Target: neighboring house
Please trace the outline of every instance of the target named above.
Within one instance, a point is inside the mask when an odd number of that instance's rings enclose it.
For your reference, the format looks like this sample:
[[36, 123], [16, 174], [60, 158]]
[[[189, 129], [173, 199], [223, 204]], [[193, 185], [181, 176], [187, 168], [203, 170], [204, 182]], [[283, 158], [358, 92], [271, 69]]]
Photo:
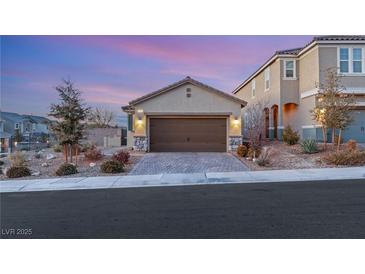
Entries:
[[128, 146], [133, 146], [135, 150], [161, 152], [178, 152], [182, 151], [203, 152], [225, 152], [236, 148], [242, 142], [241, 127], [241, 108], [247, 105], [245, 101], [197, 81], [187, 76], [185, 79], [129, 102], [129, 105], [121, 108], [128, 113]]
[[[345, 131], [343, 135], [344, 140], [354, 139], [360, 142], [365, 142], [365, 36], [321, 36], [315, 38], [304, 47], [286, 50], [278, 51], [232, 92], [236, 95], [250, 104], [260, 101], [264, 103], [265, 129], [262, 137], [273, 139], [281, 139], [283, 128], [289, 125], [299, 132], [302, 138], [313, 138], [317, 140], [322, 140], [322, 133], [320, 128], [312, 119], [310, 111], [316, 104], [316, 94], [318, 90], [318, 83], [324, 83], [325, 72], [329, 68], [338, 68], [338, 72], [342, 75], [342, 83], [346, 89], [345, 93], [354, 93], [356, 97], [356, 103], [352, 109], [353, 122]], [[243, 110], [243, 120], [245, 115]]]
[[6, 153], [10, 152], [10, 146], [11, 134], [5, 131], [4, 129], [5, 121], [0, 117], [0, 153]]
[[8, 152], [12, 145], [11, 142], [11, 138], [15, 135], [17, 130], [22, 135], [23, 141], [29, 141], [29, 137], [33, 141], [42, 141], [42, 136], [49, 135], [49, 125], [51, 122], [50, 120], [44, 117], [32, 115], [24, 115], [16, 113], [6, 112], [0, 112], [1, 127], [1, 131], [0, 136], [5, 136], [0, 138], [6, 139], [8, 141], [4, 140], [5, 145], [2, 143], [2, 150]]

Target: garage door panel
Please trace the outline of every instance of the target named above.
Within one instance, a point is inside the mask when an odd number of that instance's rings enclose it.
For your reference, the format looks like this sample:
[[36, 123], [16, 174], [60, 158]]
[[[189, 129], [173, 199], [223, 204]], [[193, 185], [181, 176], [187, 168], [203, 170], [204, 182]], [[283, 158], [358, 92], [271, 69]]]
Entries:
[[158, 152], [176, 152], [180, 151], [183, 152], [193, 151], [200, 152], [226, 152], [226, 118], [150, 118], [150, 150]]

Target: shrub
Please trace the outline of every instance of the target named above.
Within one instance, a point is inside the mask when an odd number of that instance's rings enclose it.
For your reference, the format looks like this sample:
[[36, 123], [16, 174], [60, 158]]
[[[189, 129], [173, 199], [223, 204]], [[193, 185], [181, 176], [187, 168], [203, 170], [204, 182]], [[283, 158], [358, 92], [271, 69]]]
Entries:
[[102, 159], [103, 156], [101, 150], [96, 147], [97, 146], [92, 146], [91, 149], [90, 149], [85, 152], [84, 151], [84, 155], [87, 160], [96, 161]]
[[90, 143], [83, 143], [85, 144], [81, 144], [80, 149], [81, 152], [85, 152], [89, 150], [90, 150], [96, 146]]
[[338, 165], [361, 165], [365, 164], [365, 151], [348, 151], [344, 150], [346, 151], [341, 151], [332, 153], [325, 157], [324, 156], [324, 160], [328, 163]]
[[0, 160], [0, 166], [3, 166], [4, 164], [4, 162]]
[[121, 150], [117, 152], [113, 155], [112, 159], [119, 162], [124, 166], [126, 164], [127, 164], [130, 158], [130, 153], [128, 151], [124, 150]]
[[355, 151], [357, 148], [357, 142], [354, 140], [350, 139], [347, 143], [347, 149], [351, 151]]
[[33, 156], [37, 159], [40, 159], [41, 157], [41, 153], [37, 153]]
[[61, 145], [57, 144], [53, 146], [53, 151], [57, 153], [62, 152], [63, 151], [63, 147]]
[[339, 139], [340, 140], [340, 144], [343, 143], [343, 138], [341, 137], [340, 139], [340, 137], [336, 135], [335, 137], [334, 144], [338, 144]]
[[257, 147], [258, 148], [253, 149], [255, 148], [251, 147], [248, 149], [247, 156], [251, 158], [256, 158], [260, 156], [261, 150], [261, 149]]
[[67, 163], [63, 163], [57, 170], [55, 173], [58, 176], [65, 176], [75, 174], [78, 172], [76, 166], [72, 165], [74, 164]]
[[247, 155], [248, 151], [247, 146], [243, 145], [239, 145], [236, 152], [237, 152], [237, 155], [241, 157], [245, 157]]
[[283, 131], [283, 136], [282, 134], [283, 141], [287, 143], [288, 145], [292, 145], [296, 144], [299, 140], [299, 134], [295, 131], [289, 126], [287, 126]]
[[25, 157], [24, 153], [17, 151], [9, 156], [10, 163], [12, 167], [20, 167], [27, 166]]
[[6, 172], [6, 176], [9, 178], [18, 178], [22, 177], [31, 176], [31, 172], [29, 168], [25, 166], [11, 166]]
[[104, 173], [119, 173], [124, 171], [123, 166], [119, 161], [113, 160], [110, 160], [103, 162], [101, 166], [101, 171]]
[[2, 167], [0, 165], [0, 175], [4, 174], [3, 173]]
[[308, 139], [301, 142], [301, 146], [303, 153], [310, 154], [317, 153], [318, 151], [318, 149], [316, 141], [312, 139]]
[[259, 156], [256, 161], [256, 163], [260, 166], [266, 166], [270, 163], [269, 159], [271, 150], [271, 147], [263, 147], [263, 148]]

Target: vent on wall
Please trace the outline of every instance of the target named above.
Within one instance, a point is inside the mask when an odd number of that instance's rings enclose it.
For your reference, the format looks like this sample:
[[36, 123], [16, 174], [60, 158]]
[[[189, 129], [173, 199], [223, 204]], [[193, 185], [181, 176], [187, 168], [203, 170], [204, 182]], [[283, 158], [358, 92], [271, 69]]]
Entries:
[[186, 91], [186, 95], [189, 99], [191, 96], [191, 88], [187, 88]]

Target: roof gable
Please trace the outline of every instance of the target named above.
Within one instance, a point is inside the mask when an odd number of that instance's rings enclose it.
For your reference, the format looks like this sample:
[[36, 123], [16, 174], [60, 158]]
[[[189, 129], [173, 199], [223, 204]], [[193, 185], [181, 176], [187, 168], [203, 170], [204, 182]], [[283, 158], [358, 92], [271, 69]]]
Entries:
[[179, 81], [160, 89], [156, 91], [145, 95], [129, 102], [129, 105], [123, 107], [123, 110], [128, 110], [133, 106], [166, 93], [186, 84], [191, 84], [198, 87], [202, 88], [208, 91], [223, 97], [229, 100], [234, 101], [241, 104], [242, 106], [246, 106], [247, 102], [236, 97], [219, 90], [195, 80], [188, 76], [182, 80]]

